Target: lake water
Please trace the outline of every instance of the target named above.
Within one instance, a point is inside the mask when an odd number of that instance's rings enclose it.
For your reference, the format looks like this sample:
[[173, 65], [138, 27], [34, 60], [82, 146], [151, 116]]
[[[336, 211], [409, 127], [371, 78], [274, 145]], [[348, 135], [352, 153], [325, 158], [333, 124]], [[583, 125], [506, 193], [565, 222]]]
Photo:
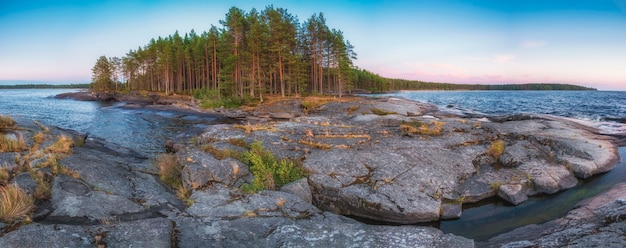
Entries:
[[150, 156], [163, 151], [166, 140], [175, 136], [178, 132], [192, 128], [200, 128], [215, 121], [215, 118], [209, 115], [197, 115], [167, 111], [125, 108], [123, 103], [107, 103], [54, 99], [54, 95], [77, 90], [57, 89], [20, 89], [16, 90], [0, 90], [0, 114], [26, 118], [40, 121], [47, 124], [88, 134], [92, 137], [97, 137], [137, 151], [146, 156]]

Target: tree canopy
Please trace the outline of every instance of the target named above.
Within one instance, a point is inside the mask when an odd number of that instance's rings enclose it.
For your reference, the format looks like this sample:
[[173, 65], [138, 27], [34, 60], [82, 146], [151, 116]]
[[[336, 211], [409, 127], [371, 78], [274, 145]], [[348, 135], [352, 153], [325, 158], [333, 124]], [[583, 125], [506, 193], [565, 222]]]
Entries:
[[198, 34], [193, 30], [182, 35], [177, 31], [171, 35], [150, 40], [147, 45], [130, 50], [123, 58], [99, 58], [93, 70], [93, 84], [95, 89], [112, 89], [112, 83], [122, 83], [125, 89], [159, 91], [167, 93], [191, 93], [198, 90], [210, 91], [218, 97], [241, 97], [262, 98], [264, 94], [279, 94], [283, 96], [299, 94], [337, 94], [351, 90], [354, 85], [354, 75], [352, 70], [352, 60], [357, 58], [352, 45], [345, 40], [342, 31], [327, 27], [323, 14], [315, 14], [303, 23], [285, 9], [269, 6], [260, 12], [254, 9], [247, 12], [233, 6], [220, 22], [221, 28], [211, 25], [209, 30]]

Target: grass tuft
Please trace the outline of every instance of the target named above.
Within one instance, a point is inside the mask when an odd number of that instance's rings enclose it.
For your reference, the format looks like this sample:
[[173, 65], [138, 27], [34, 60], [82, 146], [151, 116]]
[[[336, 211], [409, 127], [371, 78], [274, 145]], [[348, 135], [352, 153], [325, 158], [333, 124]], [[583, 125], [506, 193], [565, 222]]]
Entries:
[[16, 123], [10, 116], [6, 116], [0, 115], [0, 130], [3, 130], [13, 128], [15, 127]]
[[57, 141], [48, 147], [46, 148], [46, 152], [58, 154], [69, 154], [71, 153], [71, 149], [74, 145], [74, 140], [64, 135], [62, 135], [58, 137]]
[[10, 174], [8, 170], [8, 168], [2, 167], [0, 167], [0, 186], [2, 186], [8, 184], [10, 178]]
[[27, 147], [23, 139], [19, 138], [17, 140], [6, 137], [6, 135], [2, 134], [0, 134], [0, 152], [19, 152], [23, 151], [27, 149]]
[[228, 149], [220, 150], [216, 148], [209, 144], [206, 145], [201, 148], [206, 152], [214, 156], [216, 159], [221, 160], [228, 158], [233, 158], [239, 160], [243, 159], [242, 158], [242, 152], [237, 151], [230, 149]]
[[376, 108], [372, 108], [371, 111], [374, 114], [382, 116], [386, 115], [397, 114], [397, 112], [389, 111], [384, 110]]
[[307, 173], [297, 161], [288, 159], [277, 159], [270, 151], [266, 151], [261, 141], [256, 141], [251, 146], [250, 150], [244, 154], [244, 161], [250, 168], [251, 173], [255, 176], [251, 184], [244, 184], [241, 188], [242, 191], [246, 193], [251, 193], [263, 190], [273, 190], [282, 186], [306, 176]]
[[299, 144], [306, 145], [310, 147], [322, 150], [328, 150], [334, 147], [332, 145], [320, 142], [316, 142], [309, 139], [302, 139], [298, 141]]
[[403, 135], [422, 135], [437, 136], [442, 134], [442, 128], [444, 123], [442, 122], [433, 121], [428, 124], [418, 121], [411, 122], [407, 122], [400, 124], [400, 128]]
[[501, 155], [504, 153], [505, 147], [505, 142], [501, 140], [494, 140], [496, 141], [492, 142], [486, 153], [487, 155], [491, 156], [497, 161], [499, 160]]
[[0, 219], [4, 222], [13, 222], [23, 220], [30, 220], [30, 214], [34, 211], [34, 206], [32, 197], [27, 194], [24, 190], [15, 185], [9, 185], [0, 187]]
[[177, 160], [175, 155], [169, 154], [162, 154], [156, 157], [155, 164], [159, 170], [160, 180], [173, 188], [177, 188], [182, 186], [181, 171], [182, 169]]

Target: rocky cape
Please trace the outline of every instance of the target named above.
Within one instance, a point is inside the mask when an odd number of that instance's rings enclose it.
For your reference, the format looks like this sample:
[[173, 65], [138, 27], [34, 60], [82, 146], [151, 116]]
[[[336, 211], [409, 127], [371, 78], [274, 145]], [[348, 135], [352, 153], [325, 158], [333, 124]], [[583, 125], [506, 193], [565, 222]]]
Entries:
[[[454, 114], [431, 105], [395, 98], [374, 99], [354, 98], [348, 100], [291, 99], [261, 105], [250, 109], [222, 110], [223, 114], [239, 120], [239, 124], [212, 125], [200, 133], [182, 133], [167, 144], [167, 150], [174, 152], [182, 166], [182, 181], [192, 192], [193, 205], [186, 206], [160, 181], [150, 160], [132, 151], [95, 139], [87, 138], [83, 146], [74, 146], [72, 153], [58, 162], [81, 176], [73, 177], [60, 174], [53, 177], [50, 200], [39, 203], [33, 223], [0, 223], [0, 246], [34, 246], [32, 237], [43, 235], [50, 238], [49, 247], [90, 247], [94, 245], [170, 247], [276, 246], [407, 247], [474, 247], [473, 241], [428, 227], [411, 225], [393, 226], [367, 225], [344, 216], [351, 216], [397, 224], [413, 224], [460, 217], [463, 204], [497, 196], [516, 205], [535, 194], [550, 194], [575, 186], [579, 179], [610, 170], [620, 159], [612, 138], [562, 118], [526, 115], [495, 117]], [[299, 160], [310, 175], [278, 190], [247, 194], [240, 192], [240, 186], [253, 180], [249, 168], [240, 161], [206, 152], [208, 145], [215, 151], [244, 150], [232, 140], [242, 140], [249, 144], [259, 140], [277, 157]], [[41, 128], [22, 119], [16, 132], [28, 139]], [[14, 182], [26, 189], [35, 185], [27, 175], [15, 177]], [[14, 154], [3, 154], [0, 164], [10, 166], [21, 158]], [[515, 239], [503, 237], [485, 245], [499, 246]], [[541, 246], [540, 235], [519, 241]], [[495, 153], [489, 150], [497, 141], [504, 144], [502, 153]], [[598, 223], [602, 218], [586, 218], [589, 223]], [[619, 209], [613, 198], [605, 200]], [[50, 128], [55, 134], [68, 131]], [[623, 243], [623, 235], [613, 237]], [[545, 227], [541, 235], [550, 231]]]

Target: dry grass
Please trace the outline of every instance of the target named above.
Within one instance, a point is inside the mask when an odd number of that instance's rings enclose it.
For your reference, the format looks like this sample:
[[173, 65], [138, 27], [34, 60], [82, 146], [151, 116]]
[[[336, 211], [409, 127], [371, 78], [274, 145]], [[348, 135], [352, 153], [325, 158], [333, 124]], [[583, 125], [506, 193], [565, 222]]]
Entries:
[[162, 154], [157, 156], [154, 162], [155, 166], [158, 168], [161, 181], [173, 188], [177, 188], [182, 186], [181, 171], [182, 169], [177, 160], [175, 155], [169, 154]]
[[238, 138], [240, 139], [229, 139], [225, 141], [228, 143], [239, 147], [246, 148], [248, 149], [250, 146], [244, 139]]
[[34, 211], [34, 206], [32, 197], [27, 194], [24, 190], [15, 185], [9, 185], [0, 187], [0, 219], [4, 222], [11, 222], [23, 220], [30, 220], [30, 214]]
[[9, 128], [14, 128], [16, 124], [14, 120], [9, 116], [6, 116], [0, 115], [0, 130], [11, 129]]
[[317, 138], [337, 138], [356, 139], [371, 139], [371, 136], [368, 134], [349, 133], [343, 134], [336, 134], [324, 133], [326, 134], [314, 136]]
[[27, 149], [27, 147], [23, 139], [19, 139], [15, 140], [16, 139], [7, 138], [5, 134], [0, 134], [0, 152], [19, 152], [23, 151]]
[[62, 135], [58, 137], [57, 141], [48, 147], [47, 147], [45, 151], [49, 153], [62, 154], [70, 154], [71, 152], [71, 148], [73, 147], [74, 143], [73, 139], [69, 138], [64, 135]]
[[232, 158], [240, 160], [242, 157], [242, 152], [237, 151], [230, 149], [219, 150], [211, 145], [206, 145], [202, 147], [204, 151], [214, 156], [216, 159], [221, 160], [228, 158]]
[[400, 128], [403, 135], [423, 135], [436, 136], [442, 134], [442, 128], [444, 124], [443, 122], [433, 121], [428, 124], [423, 123], [418, 121], [410, 122], [400, 124]]
[[37, 172], [39, 173], [31, 173], [31, 177], [37, 182], [37, 186], [34, 192], [33, 193], [33, 197], [37, 200], [42, 200], [49, 199], [51, 196], [51, 191], [52, 191], [50, 183], [48, 180], [45, 180], [45, 175], [41, 172]]
[[347, 110], [349, 115], [351, 115], [360, 108], [359, 107], [358, 105], [354, 105], [356, 106], [349, 107]]
[[183, 185], [181, 175], [182, 167], [179, 163], [175, 155], [169, 154], [161, 154], [153, 161], [154, 165], [158, 168], [159, 172], [160, 180], [169, 186], [176, 191], [176, 195], [184, 202], [189, 206], [194, 203], [190, 196], [192, 191]]
[[4, 167], [0, 167], [0, 186], [5, 185], [9, 182], [10, 176], [8, 169]]
[[42, 129], [44, 133], [49, 134], [50, 134], [50, 129], [46, 126], [36, 121], [33, 121], [35, 125], [36, 125], [41, 129]]
[[32, 137], [34, 143], [30, 150], [32, 151], [30, 152], [37, 152], [35, 151], [39, 150], [39, 146], [45, 141], [45, 134], [41, 132], [39, 132]]
[[297, 142], [300, 144], [306, 145], [311, 147], [323, 150], [328, 150], [332, 148], [333, 146], [329, 144], [326, 144], [321, 142], [317, 142], [307, 139], [302, 139]]
[[492, 156], [495, 160], [499, 160], [501, 155], [504, 153], [505, 147], [505, 142], [501, 140], [494, 140], [496, 141], [492, 142], [490, 146], [486, 152], [487, 155]]

